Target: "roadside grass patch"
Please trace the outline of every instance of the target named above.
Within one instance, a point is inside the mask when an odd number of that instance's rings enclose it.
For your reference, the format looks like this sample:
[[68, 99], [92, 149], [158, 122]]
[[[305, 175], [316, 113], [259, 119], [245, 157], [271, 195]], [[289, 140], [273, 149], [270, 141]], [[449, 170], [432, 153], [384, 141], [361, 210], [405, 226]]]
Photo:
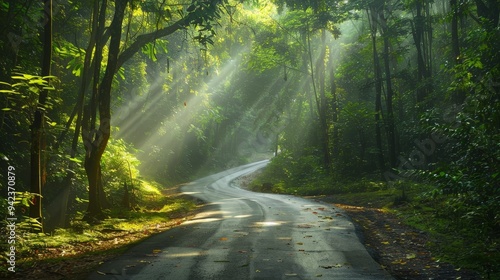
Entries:
[[449, 207], [450, 201], [455, 197], [446, 195], [429, 196], [429, 186], [417, 184], [412, 184], [411, 188], [406, 190], [407, 200], [403, 203], [397, 203], [397, 197], [401, 195], [401, 189], [396, 188], [377, 191], [346, 193], [334, 195], [334, 200], [344, 204], [374, 208], [381, 208], [397, 215], [407, 225], [430, 234], [430, 238], [426, 247], [431, 251], [437, 264], [441, 262], [448, 262], [458, 268], [469, 269], [480, 272], [485, 279], [500, 279], [500, 236], [493, 231], [488, 230], [474, 221], [456, 213]]
[[428, 193], [424, 193], [416, 197], [409, 203], [402, 207], [395, 208], [394, 211], [405, 223], [413, 227], [431, 234], [432, 238], [427, 244], [433, 253], [437, 261], [443, 261], [448, 262], [460, 268], [471, 269], [480, 272], [487, 279], [500, 279], [500, 236], [497, 231], [488, 227], [479, 221], [466, 217], [466, 211], [450, 207], [450, 203], [457, 197], [454, 195], [442, 195], [433, 197], [429, 197]]
[[129, 208], [116, 206], [111, 209], [104, 210], [107, 219], [91, 225], [83, 220], [84, 213], [78, 213], [72, 220], [68, 228], [58, 228], [49, 233], [35, 233], [25, 232], [20, 236], [19, 244], [16, 248], [19, 263], [28, 266], [42, 260], [59, 259], [59, 256], [64, 257], [92, 254], [106, 254], [113, 253], [117, 248], [126, 247], [130, 244], [147, 237], [153, 233], [167, 229], [173, 224], [172, 220], [183, 216], [196, 208], [196, 203], [192, 200], [185, 197], [172, 195], [168, 196], [163, 195], [156, 183], [142, 184], [148, 187], [146, 193], [153, 194], [142, 199], [139, 204]]

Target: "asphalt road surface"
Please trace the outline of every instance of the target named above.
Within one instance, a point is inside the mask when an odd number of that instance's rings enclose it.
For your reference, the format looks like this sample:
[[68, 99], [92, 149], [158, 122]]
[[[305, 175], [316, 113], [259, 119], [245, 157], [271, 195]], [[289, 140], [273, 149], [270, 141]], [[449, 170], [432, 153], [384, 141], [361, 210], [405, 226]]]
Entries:
[[182, 188], [183, 192], [208, 202], [200, 214], [177, 227], [149, 238], [119, 257], [102, 265], [88, 279], [94, 280], [105, 279], [137, 279], [200, 280], [287, 279], [394, 279], [373, 260], [361, 243], [349, 218], [340, 210], [331, 205], [292, 196], [256, 193], [241, 189], [232, 181], [238, 177], [255, 171], [265, 166], [268, 161], [262, 161], [232, 169], [194, 181]]

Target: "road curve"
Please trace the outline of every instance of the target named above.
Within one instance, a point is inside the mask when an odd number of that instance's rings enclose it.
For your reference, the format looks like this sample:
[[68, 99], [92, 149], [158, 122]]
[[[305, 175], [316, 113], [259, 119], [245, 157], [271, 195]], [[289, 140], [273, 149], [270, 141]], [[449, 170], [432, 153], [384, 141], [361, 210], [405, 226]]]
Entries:
[[87, 279], [135, 279], [196, 280], [287, 279], [394, 279], [373, 260], [359, 240], [352, 223], [341, 210], [331, 205], [292, 196], [256, 193], [241, 189], [232, 181], [238, 177], [255, 171], [265, 166], [268, 161], [262, 161], [232, 169], [194, 181], [182, 188], [183, 192], [208, 202], [202, 212], [192, 219], [175, 228], [149, 238], [121, 256], [101, 266]]

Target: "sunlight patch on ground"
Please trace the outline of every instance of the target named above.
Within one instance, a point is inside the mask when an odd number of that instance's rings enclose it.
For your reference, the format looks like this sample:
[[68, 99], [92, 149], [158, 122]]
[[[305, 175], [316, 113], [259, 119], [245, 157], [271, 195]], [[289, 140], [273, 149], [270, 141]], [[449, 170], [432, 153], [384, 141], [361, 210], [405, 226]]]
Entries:
[[192, 248], [172, 247], [170, 247], [166, 253], [165, 257], [168, 258], [175, 258], [194, 257], [202, 255], [202, 251], [196, 250]]
[[183, 194], [189, 195], [200, 194], [202, 193], [200, 192], [183, 192]]
[[233, 218], [244, 218], [251, 217], [254, 215], [250, 215], [249, 214], [245, 215], [241, 215], [233, 216]]
[[333, 226], [329, 227], [329, 229], [342, 230], [350, 230], [350, 228], [343, 227], [339, 226]]
[[208, 223], [213, 222], [220, 221], [223, 219], [221, 218], [203, 218], [199, 219], [196, 219], [187, 221], [182, 224], [185, 225], [194, 224], [203, 223]]
[[264, 222], [257, 222], [253, 224], [257, 227], [267, 227], [276, 226], [280, 226], [288, 222], [282, 221], [268, 221]]

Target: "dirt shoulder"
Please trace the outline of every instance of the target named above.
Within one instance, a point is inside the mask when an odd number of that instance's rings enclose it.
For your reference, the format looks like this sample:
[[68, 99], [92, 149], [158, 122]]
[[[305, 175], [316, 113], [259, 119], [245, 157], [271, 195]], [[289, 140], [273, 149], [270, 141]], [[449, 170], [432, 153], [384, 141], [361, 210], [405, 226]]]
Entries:
[[362, 241], [373, 257], [378, 262], [397, 279], [463, 279], [482, 279], [479, 274], [475, 272], [457, 268], [449, 264], [441, 262], [435, 258], [428, 248], [428, 244], [431, 240], [431, 236], [424, 232], [415, 229], [406, 225], [395, 215], [384, 211], [380, 209], [349, 205], [340, 203], [333, 197], [322, 197], [320, 200], [331, 203], [347, 212], [362, 234]]

